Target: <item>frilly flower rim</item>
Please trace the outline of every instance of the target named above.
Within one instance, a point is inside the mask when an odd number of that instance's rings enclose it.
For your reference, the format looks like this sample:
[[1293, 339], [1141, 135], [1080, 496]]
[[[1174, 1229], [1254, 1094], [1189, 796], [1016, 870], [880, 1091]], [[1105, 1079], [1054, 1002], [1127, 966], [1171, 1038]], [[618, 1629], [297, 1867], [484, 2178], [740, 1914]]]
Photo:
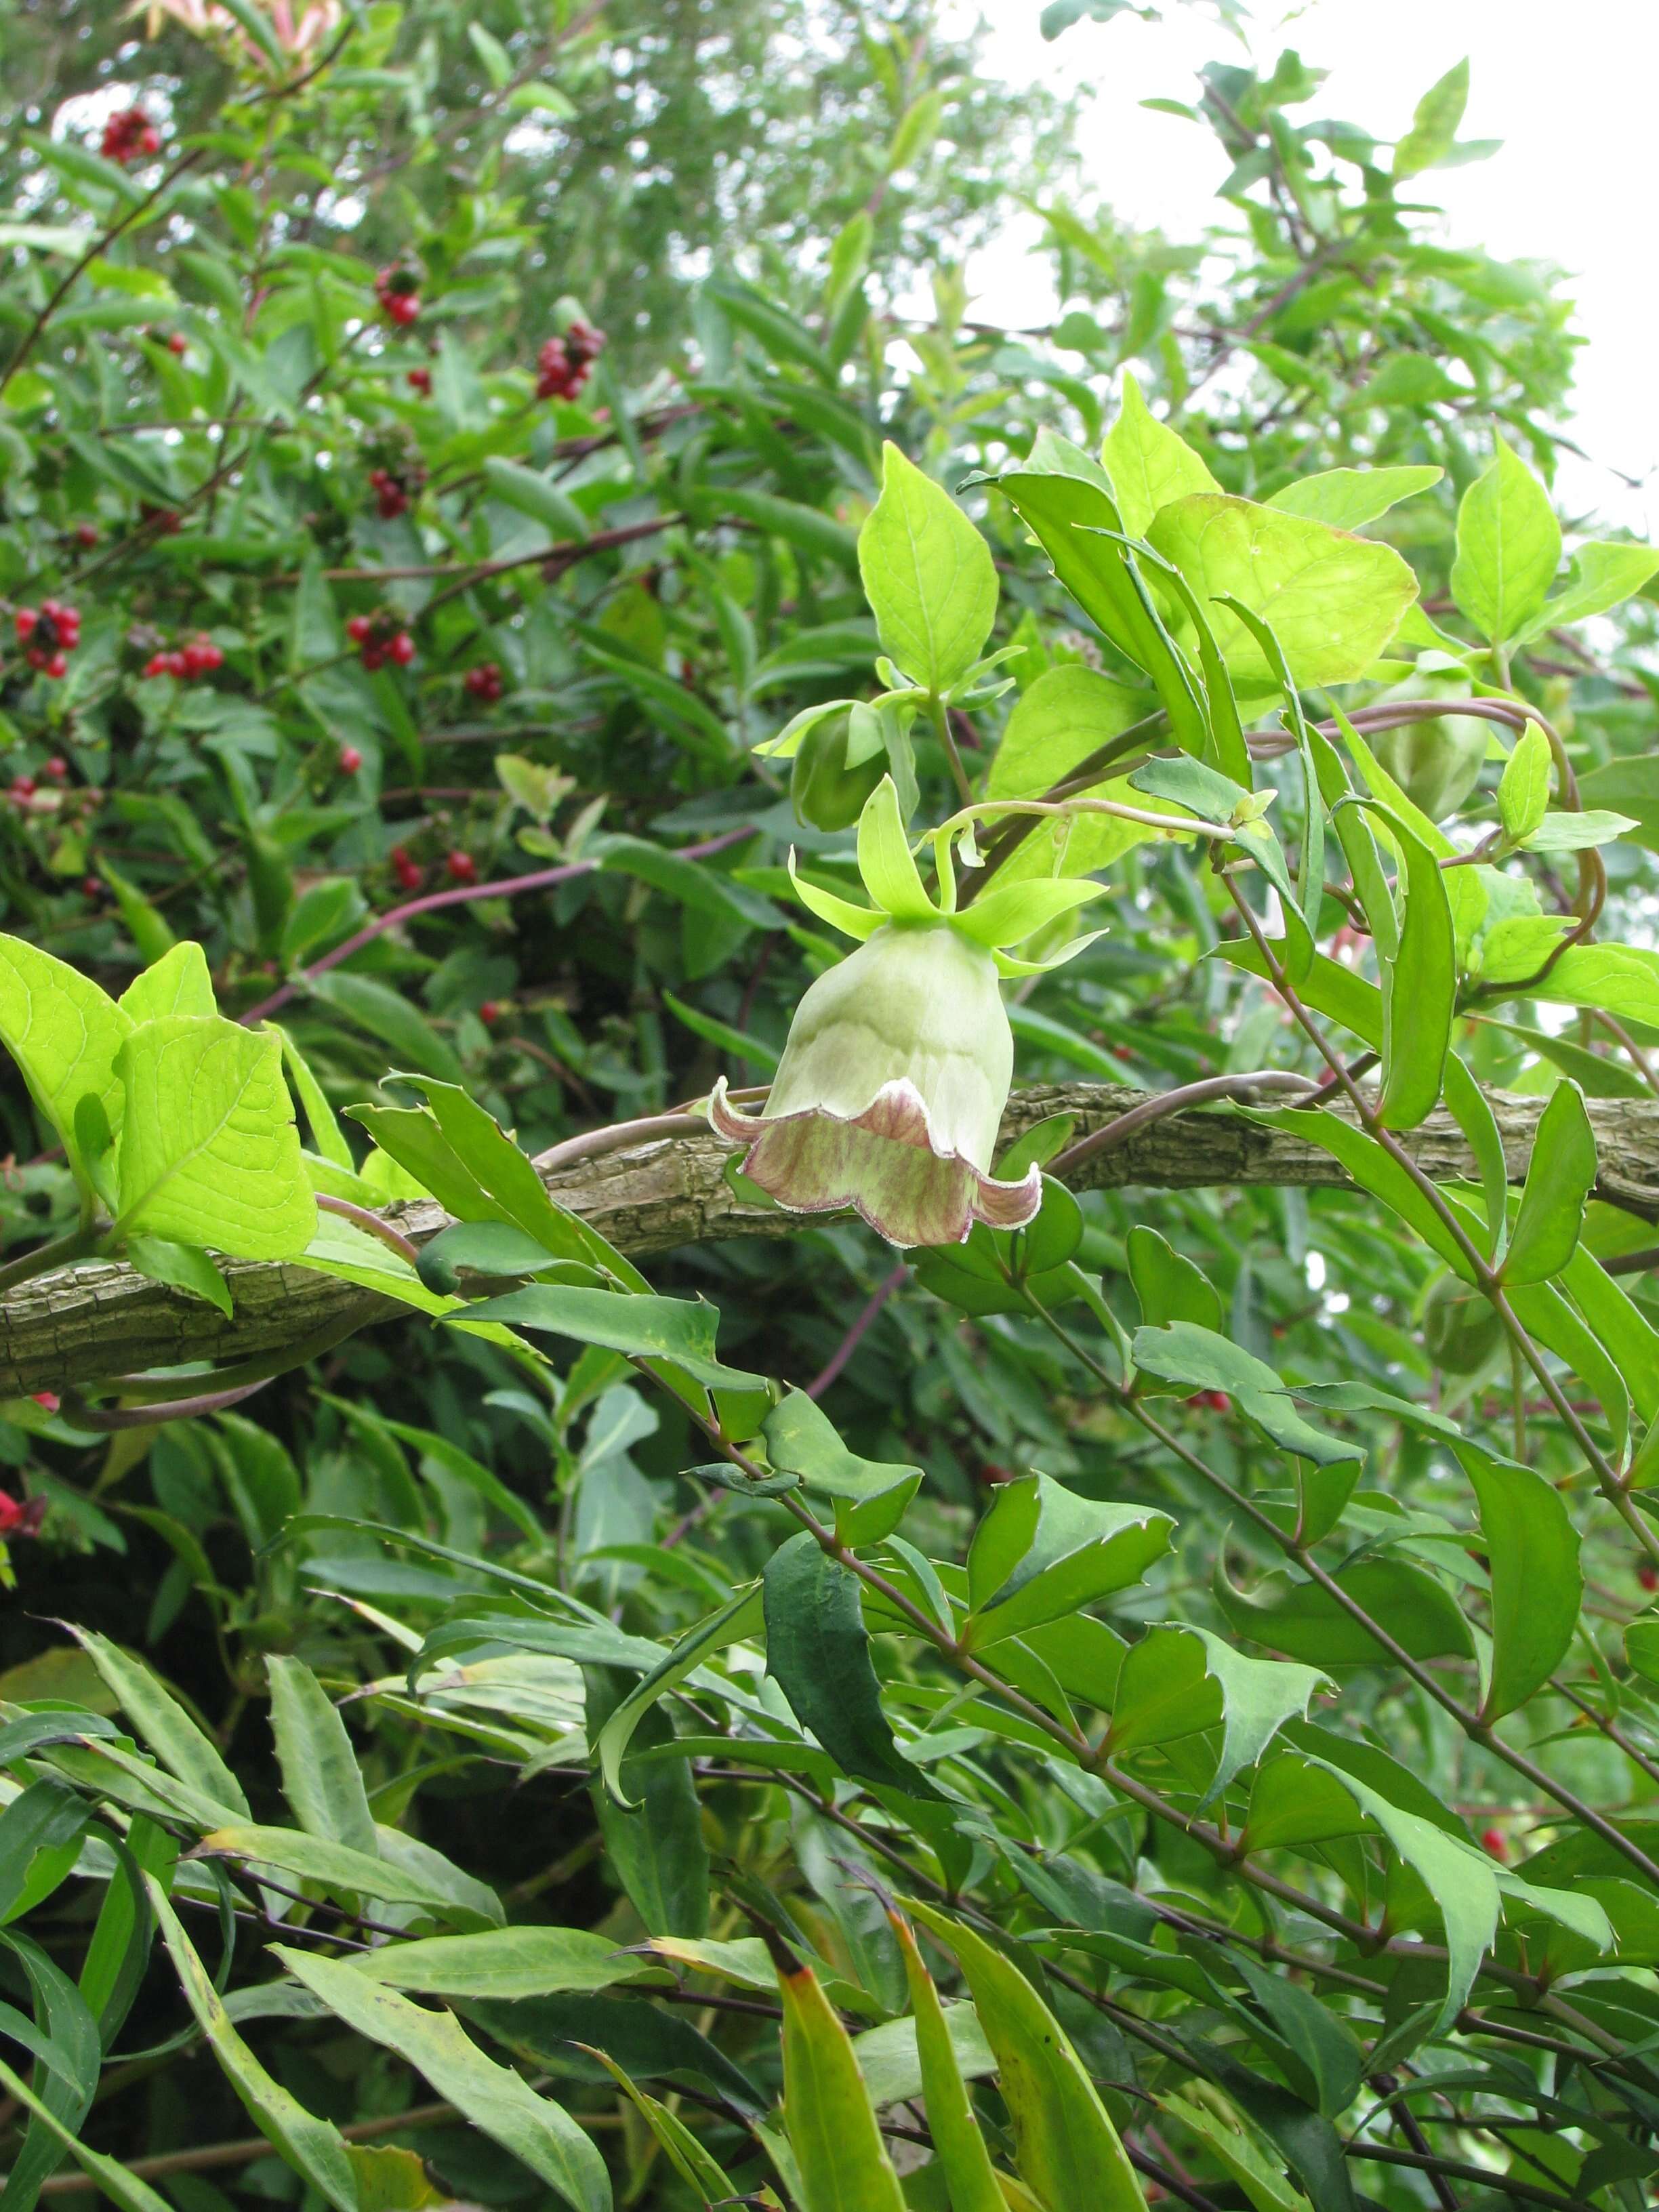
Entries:
[[731, 1104], [724, 1077], [716, 1083], [708, 1104], [709, 1123], [726, 1141], [746, 1147], [740, 1171], [787, 1210], [807, 1214], [852, 1209], [877, 1233], [900, 1248], [962, 1243], [976, 1221], [1004, 1231], [1026, 1226], [1042, 1204], [1042, 1176], [1035, 1164], [1018, 1182], [1000, 1182], [953, 1150], [935, 1148], [927, 1105], [915, 1085], [905, 1078], [887, 1081], [859, 1114], [843, 1116], [823, 1107], [808, 1107], [777, 1117], [744, 1114]]

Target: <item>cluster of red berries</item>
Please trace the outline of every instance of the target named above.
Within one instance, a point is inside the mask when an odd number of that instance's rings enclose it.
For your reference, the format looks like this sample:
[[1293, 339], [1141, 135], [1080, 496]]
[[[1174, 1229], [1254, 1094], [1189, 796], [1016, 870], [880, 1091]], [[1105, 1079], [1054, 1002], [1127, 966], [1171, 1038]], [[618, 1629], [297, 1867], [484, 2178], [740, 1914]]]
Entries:
[[1188, 1401], [1191, 1405], [1224, 1413], [1231, 1410], [1231, 1400], [1228, 1394], [1218, 1389], [1206, 1389], [1197, 1393]]
[[222, 649], [204, 635], [199, 635], [180, 648], [162, 650], [151, 654], [142, 672], [148, 678], [164, 675], [189, 680], [219, 669], [223, 664], [224, 656]]
[[398, 617], [385, 609], [373, 614], [350, 617], [345, 626], [348, 636], [358, 647], [361, 664], [371, 672], [382, 667], [388, 660], [397, 666], [408, 666], [416, 657], [416, 644], [410, 633], [402, 625]]
[[418, 276], [414, 270], [401, 265], [392, 265], [380, 270], [375, 281], [375, 295], [381, 309], [390, 320], [400, 326], [408, 326], [417, 319], [421, 307]]
[[406, 382], [411, 388], [425, 397], [430, 397], [432, 389], [432, 372], [425, 367], [418, 366], [407, 371]]
[[404, 483], [391, 471], [382, 466], [370, 471], [369, 482], [376, 495], [378, 514], [380, 520], [395, 520], [406, 512], [410, 504], [410, 492]]
[[464, 679], [464, 688], [471, 696], [484, 703], [495, 703], [503, 696], [504, 684], [499, 665], [492, 661], [478, 665], [467, 672]]
[[409, 892], [418, 889], [423, 880], [423, 870], [412, 858], [405, 847], [399, 845], [392, 849], [389, 858], [393, 872], [401, 888]]
[[125, 166], [159, 152], [161, 143], [161, 134], [143, 107], [136, 106], [113, 113], [104, 125], [100, 150], [104, 159]]
[[29, 666], [52, 679], [61, 678], [67, 673], [67, 654], [78, 645], [82, 619], [79, 612], [53, 599], [46, 599], [38, 610], [27, 607], [18, 608], [13, 621], [17, 641], [27, 647], [25, 657]]
[[560, 335], [549, 338], [538, 350], [537, 395], [539, 398], [556, 398], [568, 401], [576, 398], [591, 374], [592, 367], [606, 343], [606, 334], [579, 317]]

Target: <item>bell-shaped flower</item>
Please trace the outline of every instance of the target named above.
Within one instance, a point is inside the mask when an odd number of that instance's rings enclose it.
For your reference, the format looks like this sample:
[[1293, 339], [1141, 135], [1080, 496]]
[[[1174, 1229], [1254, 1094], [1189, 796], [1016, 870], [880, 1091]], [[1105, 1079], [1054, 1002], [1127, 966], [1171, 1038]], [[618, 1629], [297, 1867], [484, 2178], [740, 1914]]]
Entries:
[[746, 1147], [741, 1171], [786, 1209], [807, 1213], [853, 1208], [880, 1235], [901, 1248], [961, 1243], [976, 1220], [1005, 1231], [1025, 1225], [1041, 1205], [1041, 1173], [1034, 1165], [1018, 1182], [999, 1182], [989, 1169], [1012, 1077], [1013, 1040], [998, 979], [1058, 963], [1017, 961], [1005, 949], [1101, 892], [1102, 885], [1078, 879], [1017, 883], [957, 910], [947, 844], [939, 845], [939, 904], [927, 895], [906, 838], [892, 781], [886, 777], [867, 803], [860, 821], [858, 863], [873, 905], [864, 908], [794, 876], [797, 895], [822, 920], [862, 940], [854, 952], [813, 981], [799, 1006], [763, 1110], [751, 1116], [731, 1104], [722, 1079], [710, 1100], [710, 1123], [726, 1139]]

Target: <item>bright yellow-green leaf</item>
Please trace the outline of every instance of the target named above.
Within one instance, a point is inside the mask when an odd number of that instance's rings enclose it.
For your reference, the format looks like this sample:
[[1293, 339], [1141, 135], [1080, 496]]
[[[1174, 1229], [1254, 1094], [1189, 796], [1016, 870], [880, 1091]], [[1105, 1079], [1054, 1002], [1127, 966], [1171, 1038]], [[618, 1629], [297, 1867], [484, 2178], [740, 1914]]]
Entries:
[[[1160, 511], [1147, 533], [1149, 542], [1182, 572], [1202, 604], [1234, 597], [1273, 629], [1299, 685], [1351, 681], [1361, 676], [1381, 652], [1418, 592], [1416, 580], [1407, 563], [1390, 547], [1329, 529], [1323, 524], [1221, 494], [1198, 494], [1177, 500]], [[1260, 693], [1276, 688], [1276, 678], [1261, 645], [1237, 615], [1222, 605], [1205, 606], [1219, 650], [1240, 689]]]
[[979, 659], [995, 617], [999, 586], [990, 549], [980, 532], [945, 492], [890, 442], [884, 447], [883, 489], [859, 535], [859, 568], [884, 652], [915, 682], [937, 694], [957, 681]]
[[955, 1954], [998, 2063], [1000, 2084], [1014, 2126], [1017, 2166], [1049, 2212], [1146, 2212], [1144, 2195], [1113, 2123], [1065, 2031], [1020, 1969], [975, 1931], [934, 1908], [907, 1900], [906, 1909]]
[[1125, 534], [1135, 538], [1145, 536], [1148, 526], [1164, 506], [1187, 495], [1221, 490], [1204, 460], [1175, 430], [1150, 414], [1133, 374], [1126, 374], [1121, 411], [1102, 445], [1101, 459], [1109, 477]]
[[849, 2036], [809, 1966], [803, 1963], [778, 1973], [783, 2007], [784, 2121], [802, 2183], [803, 2212], [904, 2212], [903, 2196], [880, 2134]]
[[298, 1257], [316, 1233], [317, 1208], [303, 1165], [277, 1038], [218, 1018], [175, 1013], [148, 1023], [123, 1042], [116, 1058], [125, 1101], [117, 1154], [120, 1228], [262, 1261]]
[[1492, 463], [1462, 497], [1457, 517], [1457, 553], [1450, 574], [1451, 592], [1459, 609], [1482, 637], [1498, 645], [1518, 636], [1542, 606], [1561, 557], [1561, 534], [1554, 510], [1545, 487], [1506, 444], [1500, 443]]

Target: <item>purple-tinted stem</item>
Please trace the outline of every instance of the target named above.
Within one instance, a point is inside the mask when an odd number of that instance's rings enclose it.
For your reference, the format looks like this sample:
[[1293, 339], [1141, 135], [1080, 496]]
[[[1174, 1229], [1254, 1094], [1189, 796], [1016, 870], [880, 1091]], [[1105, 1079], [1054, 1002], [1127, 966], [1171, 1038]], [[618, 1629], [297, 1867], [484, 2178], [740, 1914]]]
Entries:
[[[549, 888], [596, 871], [601, 864], [598, 860], [585, 860], [524, 875], [482, 884], [461, 885], [423, 896], [388, 909], [340, 945], [315, 961], [238, 1018], [245, 1026], [261, 1020], [294, 999], [304, 984], [339, 964], [388, 929], [420, 914], [489, 897], [509, 897]], [[679, 851], [675, 857], [694, 860], [711, 856], [754, 835], [752, 829], [743, 827]]]
[[901, 1261], [880, 1284], [850, 1326], [837, 1349], [818, 1376], [807, 1387], [806, 1395], [816, 1401], [839, 1376], [866, 1333], [877, 1318], [889, 1298], [905, 1279], [908, 1267]]

